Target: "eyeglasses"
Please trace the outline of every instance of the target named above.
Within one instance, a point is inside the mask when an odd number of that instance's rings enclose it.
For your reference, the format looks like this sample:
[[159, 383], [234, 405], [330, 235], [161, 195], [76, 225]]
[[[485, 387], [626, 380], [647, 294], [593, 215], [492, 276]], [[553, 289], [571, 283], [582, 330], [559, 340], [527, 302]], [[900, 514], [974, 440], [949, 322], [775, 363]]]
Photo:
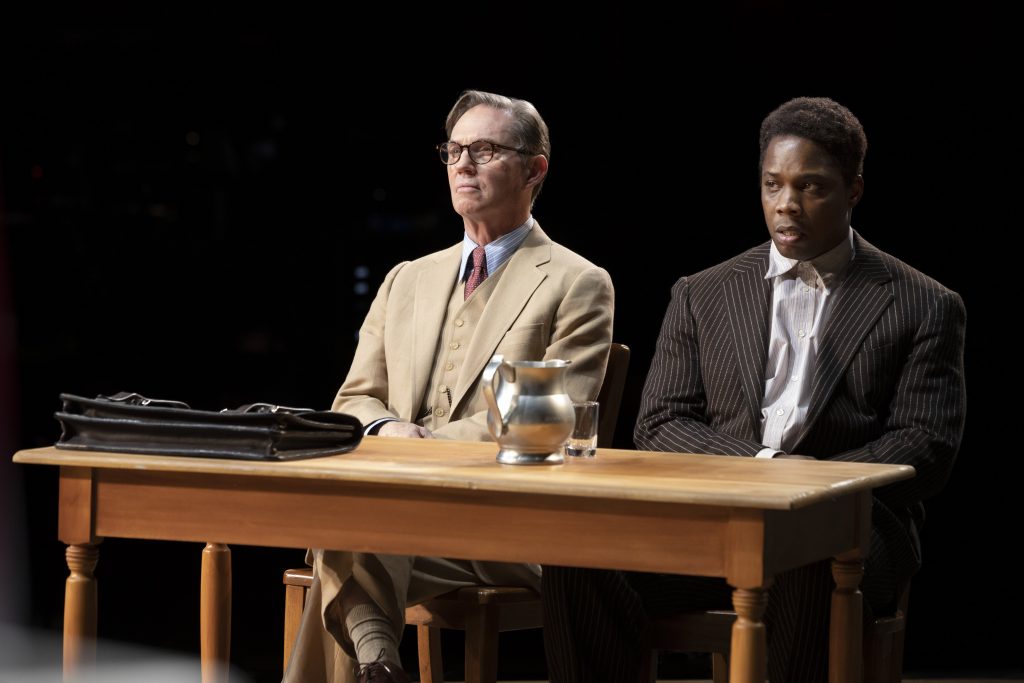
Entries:
[[484, 140], [478, 140], [465, 145], [450, 141], [437, 146], [441, 161], [447, 165], [454, 165], [460, 160], [464, 149], [468, 149], [471, 160], [477, 164], [485, 164], [492, 160], [496, 148], [509, 150], [519, 153], [527, 153], [527, 148], [516, 148]]

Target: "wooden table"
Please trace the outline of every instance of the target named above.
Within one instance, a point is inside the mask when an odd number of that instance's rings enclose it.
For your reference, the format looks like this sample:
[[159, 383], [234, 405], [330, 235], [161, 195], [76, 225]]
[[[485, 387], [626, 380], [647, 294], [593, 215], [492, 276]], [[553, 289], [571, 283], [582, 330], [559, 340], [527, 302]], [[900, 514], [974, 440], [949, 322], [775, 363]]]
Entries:
[[762, 618], [772, 577], [782, 571], [832, 556], [835, 581], [831, 619], [830, 680], [853, 681], [860, 679], [863, 553], [868, 546], [872, 488], [914, 476], [912, 467], [852, 463], [762, 459], [601, 449], [595, 459], [573, 459], [560, 466], [509, 466], [495, 463], [495, 444], [366, 437], [355, 452], [325, 458], [277, 463], [42, 449], [18, 451], [15, 463], [60, 466], [59, 538], [68, 545], [64, 635], [64, 670], [67, 675], [95, 657], [97, 544], [105, 537], [205, 542], [201, 587], [201, 655], [204, 682], [219, 678], [218, 663], [228, 660], [230, 633], [230, 544], [301, 548], [312, 547], [622, 569], [725, 577], [735, 589], [731, 674], [733, 683], [763, 683], [766, 670], [766, 639]]

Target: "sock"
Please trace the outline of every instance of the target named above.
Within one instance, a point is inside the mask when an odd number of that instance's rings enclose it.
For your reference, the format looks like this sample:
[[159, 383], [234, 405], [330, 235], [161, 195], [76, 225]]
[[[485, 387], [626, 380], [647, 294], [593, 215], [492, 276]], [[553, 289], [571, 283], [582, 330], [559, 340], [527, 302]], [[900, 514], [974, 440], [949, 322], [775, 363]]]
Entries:
[[398, 641], [393, 631], [393, 626], [388, 618], [375, 603], [355, 605], [345, 617], [345, 624], [349, 637], [353, 644], [359, 664], [367, 664], [380, 660], [400, 665]]

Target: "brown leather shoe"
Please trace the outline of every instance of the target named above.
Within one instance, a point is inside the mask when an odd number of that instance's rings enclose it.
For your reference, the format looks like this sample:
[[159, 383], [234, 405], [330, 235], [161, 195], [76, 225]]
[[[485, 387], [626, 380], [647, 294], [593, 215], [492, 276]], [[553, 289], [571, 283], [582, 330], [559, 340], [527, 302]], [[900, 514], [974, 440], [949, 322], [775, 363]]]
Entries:
[[360, 666], [356, 679], [356, 683], [411, 683], [410, 679], [406, 673], [398, 666], [384, 661], [376, 661], [371, 663]]

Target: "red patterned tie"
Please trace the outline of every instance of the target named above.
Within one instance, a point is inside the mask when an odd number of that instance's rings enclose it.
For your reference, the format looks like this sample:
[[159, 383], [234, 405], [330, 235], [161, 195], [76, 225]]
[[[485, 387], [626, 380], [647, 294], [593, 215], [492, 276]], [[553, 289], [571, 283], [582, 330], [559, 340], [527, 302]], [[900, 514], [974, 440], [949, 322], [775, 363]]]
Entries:
[[477, 246], [472, 253], [473, 267], [465, 283], [464, 300], [469, 298], [473, 292], [484, 280], [488, 276], [485, 253], [485, 248], [482, 246]]

